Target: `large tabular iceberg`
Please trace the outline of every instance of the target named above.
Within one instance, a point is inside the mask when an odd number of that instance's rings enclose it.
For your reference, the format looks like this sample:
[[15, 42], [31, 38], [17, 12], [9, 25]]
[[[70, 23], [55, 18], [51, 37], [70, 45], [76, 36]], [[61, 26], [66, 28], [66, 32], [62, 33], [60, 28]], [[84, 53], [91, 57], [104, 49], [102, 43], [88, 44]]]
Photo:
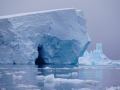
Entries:
[[102, 49], [102, 44], [100, 43], [98, 44], [96, 44], [96, 50], [91, 51], [90, 53], [86, 50], [83, 56], [81, 57], [79, 57], [78, 62], [80, 65], [120, 65], [120, 60], [111, 60], [109, 59], [103, 54]]
[[62, 10], [58, 10], [42, 12], [38, 12], [19, 14], [18, 15], [4, 16], [0, 17], [0, 63], [5, 63], [30, 64], [34, 64], [37, 57], [42, 59], [45, 63], [64, 64], [72, 64], [77, 63], [77, 61], [78, 57], [83, 55], [90, 42], [90, 39], [87, 33], [86, 28], [86, 21], [84, 18], [83, 11], [72, 9], [64, 9]]

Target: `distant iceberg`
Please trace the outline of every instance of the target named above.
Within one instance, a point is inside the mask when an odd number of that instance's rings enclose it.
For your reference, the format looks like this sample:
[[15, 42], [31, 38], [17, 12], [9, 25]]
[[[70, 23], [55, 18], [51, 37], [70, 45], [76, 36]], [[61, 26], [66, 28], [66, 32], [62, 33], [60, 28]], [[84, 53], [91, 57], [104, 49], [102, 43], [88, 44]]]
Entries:
[[90, 53], [86, 50], [83, 56], [81, 57], [79, 57], [78, 62], [80, 65], [120, 65], [120, 60], [111, 60], [109, 59], [103, 54], [102, 49], [102, 45], [103, 44], [99, 43], [97, 44], [96, 45], [96, 50], [91, 51]]
[[83, 11], [79, 10], [75, 10], [74, 8], [69, 8], [71, 9], [65, 9], [48, 11], [36, 12], [19, 14], [15, 15], [3, 16], [0, 17], [0, 63], [3, 64], [8, 64], [6, 63], [15, 64], [38, 64], [43, 63], [62, 64], [76, 64], [78, 61], [78, 57], [83, 55], [87, 48], [90, 42], [90, 39], [88, 34], [86, 30], [86, 20], [84, 17]]

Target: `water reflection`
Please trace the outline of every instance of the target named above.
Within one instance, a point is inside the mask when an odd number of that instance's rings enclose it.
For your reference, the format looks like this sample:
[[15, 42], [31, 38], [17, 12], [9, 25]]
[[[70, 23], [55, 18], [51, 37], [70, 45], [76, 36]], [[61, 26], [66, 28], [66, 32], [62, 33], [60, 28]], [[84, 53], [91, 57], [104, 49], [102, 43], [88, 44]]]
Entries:
[[85, 88], [85, 90], [89, 89], [92, 90], [105, 90], [106, 87], [110, 87], [113, 85], [117, 87], [120, 83], [120, 79], [119, 77], [120, 73], [120, 69], [117, 67], [105, 67], [101, 66], [97, 67], [93, 66], [86, 66], [68, 65], [38, 65], [40, 66], [34, 65], [1, 65], [0, 68], [0, 90], [22, 90], [77, 90], [83, 88]]

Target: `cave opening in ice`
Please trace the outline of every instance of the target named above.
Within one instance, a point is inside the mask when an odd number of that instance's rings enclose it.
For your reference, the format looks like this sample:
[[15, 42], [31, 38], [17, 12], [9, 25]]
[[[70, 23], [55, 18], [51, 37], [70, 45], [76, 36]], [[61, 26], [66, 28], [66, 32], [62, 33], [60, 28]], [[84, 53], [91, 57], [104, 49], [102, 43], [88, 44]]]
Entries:
[[45, 64], [45, 61], [43, 55], [43, 46], [41, 45], [39, 45], [37, 50], [38, 52], [38, 56], [35, 61], [35, 64], [38, 65]]

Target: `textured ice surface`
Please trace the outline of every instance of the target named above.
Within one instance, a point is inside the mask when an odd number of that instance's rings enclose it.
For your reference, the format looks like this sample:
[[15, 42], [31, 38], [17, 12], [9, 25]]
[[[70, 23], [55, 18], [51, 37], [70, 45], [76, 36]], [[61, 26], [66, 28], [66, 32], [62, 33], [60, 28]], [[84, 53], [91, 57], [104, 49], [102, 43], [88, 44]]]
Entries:
[[36, 88], [38, 88], [38, 87], [33, 85], [29, 85], [19, 84], [15, 87], [19, 88], [23, 88], [26, 89], [27, 87], [27, 90], [41, 90]]
[[42, 58], [43, 56], [45, 62], [47, 63], [64, 64], [70, 64], [77, 63], [78, 57], [83, 55], [84, 52], [88, 46], [89, 42], [90, 44], [90, 39], [87, 33], [86, 28], [86, 21], [84, 18], [83, 11], [72, 9], [64, 9], [62, 10], [58, 10], [42, 12], [37, 12], [20, 14], [16, 15], [4, 16], [0, 17], [0, 63], [27, 64], [34, 64], [35, 59], [39, 56], [38, 55], [37, 49], [39, 45], [42, 46]]
[[93, 85], [98, 83], [98, 81], [92, 80], [86, 80], [72, 79], [59, 78], [55, 78], [53, 74], [49, 74], [51, 75], [43, 76], [36, 76], [36, 79], [39, 80], [42, 78], [44, 81], [44, 83], [52, 85], [53, 84], [63, 84], [67, 83], [72, 84], [84, 84], [82, 83], [87, 84], [93, 84]]
[[12, 77], [14, 78], [12, 79], [22, 79], [24, 77], [20, 75], [16, 76], [14, 73]]
[[79, 57], [78, 62], [80, 65], [120, 65], [120, 60], [111, 60], [109, 59], [103, 54], [102, 49], [102, 44], [100, 43], [98, 44], [96, 44], [96, 50], [91, 51], [90, 53], [87, 51], [85, 51], [84, 55], [81, 57]]

